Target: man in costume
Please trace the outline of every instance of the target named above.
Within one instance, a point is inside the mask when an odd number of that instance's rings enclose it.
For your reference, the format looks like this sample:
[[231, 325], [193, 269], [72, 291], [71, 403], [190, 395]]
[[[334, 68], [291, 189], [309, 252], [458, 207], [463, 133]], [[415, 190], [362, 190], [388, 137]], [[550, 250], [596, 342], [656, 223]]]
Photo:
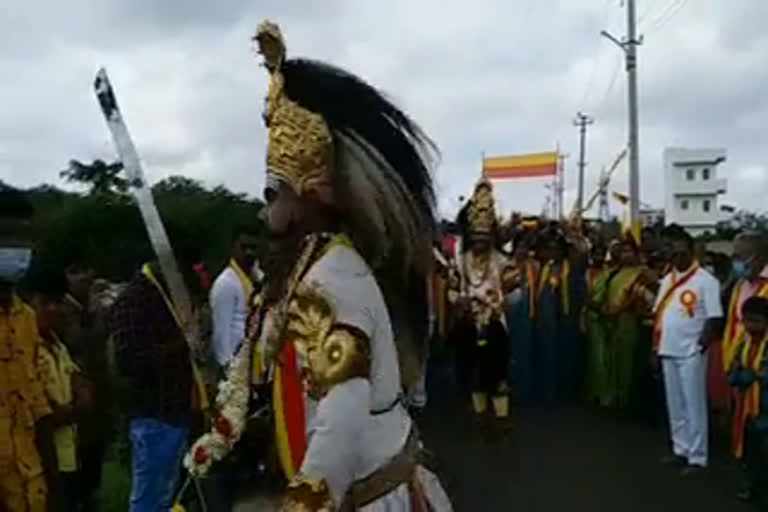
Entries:
[[486, 415], [490, 398], [495, 416], [498, 420], [505, 420], [509, 415], [507, 373], [509, 357], [509, 351], [502, 282], [505, 272], [514, 266], [496, 247], [498, 226], [491, 182], [483, 180], [477, 184], [473, 195], [462, 217], [464, 252], [462, 257], [460, 299], [465, 302], [466, 310], [471, 316], [474, 332], [471, 340], [465, 340], [472, 346], [468, 352], [471, 362], [471, 386], [473, 411], [478, 415]]
[[[286, 59], [286, 48], [278, 26], [264, 21], [255, 37], [271, 78], [264, 116], [269, 135], [264, 215], [274, 239], [287, 248], [283, 260], [291, 263], [285, 278], [277, 279], [273, 268], [263, 297], [267, 312], [260, 328], [263, 350], [260, 354], [277, 382], [293, 367], [303, 379], [289, 384], [294, 388], [275, 386], [274, 405], [276, 417], [290, 408], [308, 424], [306, 434], [293, 430], [277, 442], [304, 446], [290, 446], [295, 472], [288, 486], [282, 510], [361, 510], [368, 511], [451, 510], [451, 506], [435, 477], [419, 464], [420, 441], [401, 399], [403, 386], [410, 384], [399, 368], [420, 368], [419, 361], [409, 362], [410, 348], [422, 346], [428, 328], [427, 276], [431, 268], [434, 228], [433, 193], [428, 159], [433, 146], [417, 126], [369, 84], [340, 69], [324, 63], [302, 59]], [[211, 433], [197, 441], [185, 463], [196, 474], [208, 464], [208, 455], [219, 460], [242, 432], [247, 405], [243, 403], [243, 371], [249, 373], [251, 340], [247, 338], [232, 364], [217, 400], [221, 413]]]
[[654, 348], [661, 359], [672, 442], [673, 455], [665, 461], [684, 465], [684, 474], [690, 474], [708, 466], [708, 417], [706, 387], [706, 349], [717, 336], [718, 322], [723, 315], [718, 281], [694, 260], [694, 240], [683, 230], [672, 230], [665, 234], [674, 240], [670, 249], [673, 268], [663, 279], [656, 299], [655, 310]]

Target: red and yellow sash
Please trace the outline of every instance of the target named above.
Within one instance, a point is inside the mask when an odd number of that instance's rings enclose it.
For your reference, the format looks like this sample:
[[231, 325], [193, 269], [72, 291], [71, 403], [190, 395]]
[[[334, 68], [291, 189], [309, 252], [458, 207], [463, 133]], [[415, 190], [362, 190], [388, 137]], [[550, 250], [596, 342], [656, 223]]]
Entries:
[[[691, 269], [678, 278], [676, 269], [672, 269], [671, 274], [672, 283], [659, 302], [655, 317], [653, 337], [653, 349], [658, 351], [661, 341], [663, 316], [676, 291], [690, 281], [699, 269], [699, 264], [695, 262]], [[695, 294], [693, 298], [695, 302]]]
[[277, 450], [280, 463], [285, 475], [289, 479], [293, 478], [301, 466], [307, 448], [305, 402], [305, 390], [295, 348], [293, 342], [285, 342], [283, 346], [275, 369], [273, 387], [273, 402]]
[[[744, 390], [740, 395], [734, 415], [734, 423], [732, 431], [732, 451], [734, 456], [739, 459], [743, 457], [745, 429], [748, 420], [756, 418], [760, 411], [761, 385], [760, 379], [756, 378], [748, 389]], [[740, 364], [742, 368], [748, 369], [757, 374], [760, 370], [768, 339], [768, 334], [758, 345], [754, 345], [750, 340], [745, 341], [742, 351]]]
[[246, 273], [238, 264], [234, 259], [230, 259], [230, 265], [234, 271], [238, 278], [240, 282], [243, 289], [247, 304], [253, 293], [254, 287], [251, 279]]
[[[192, 405], [202, 411], [206, 411], [210, 404], [202, 375], [191, 353], [190, 354], [190, 363], [193, 377], [192, 396]], [[145, 264], [142, 268], [142, 273], [155, 287], [163, 299], [168, 309], [180, 330], [183, 332], [183, 323], [171, 299], [154, 274], [150, 264]]]
[[562, 264], [561, 271], [559, 278], [552, 275], [552, 271], [553, 261], [548, 262], [543, 268], [538, 285], [538, 294], [539, 297], [549, 283], [555, 292], [559, 286], [561, 296], [562, 306], [564, 314], [569, 314], [570, 310], [569, 280], [570, 274], [570, 264], [568, 260], [564, 260]]
[[537, 288], [537, 274], [535, 266], [533, 262], [529, 261], [526, 264], [528, 289], [529, 309], [529, 317], [534, 318], [536, 314], [536, 310], [537, 296], [536, 292]]
[[[743, 336], [743, 325], [741, 321], [741, 314], [739, 307], [744, 286], [749, 282], [745, 280], [740, 280], [735, 284], [731, 297], [724, 335], [722, 342], [723, 362], [723, 369], [725, 373], [729, 372], [732, 364], [739, 341]], [[764, 298], [768, 298], [768, 279], [761, 278], [756, 296]]]

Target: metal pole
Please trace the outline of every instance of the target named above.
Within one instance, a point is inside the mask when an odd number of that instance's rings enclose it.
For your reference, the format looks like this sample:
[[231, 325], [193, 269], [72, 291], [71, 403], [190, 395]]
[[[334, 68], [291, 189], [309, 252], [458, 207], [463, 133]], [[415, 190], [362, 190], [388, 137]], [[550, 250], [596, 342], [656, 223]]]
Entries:
[[629, 155], [629, 197], [630, 221], [633, 231], [639, 220], [639, 149], [638, 142], [639, 136], [637, 82], [637, 55], [636, 48], [640, 43], [636, 34], [635, 0], [627, 0], [627, 14], [628, 36], [625, 46], [626, 50], [626, 64], [628, 84], [629, 139], [628, 143]]
[[629, 163], [629, 198], [630, 222], [633, 229], [639, 222], [639, 209], [640, 205], [639, 194], [639, 132], [638, 109], [637, 74], [637, 46], [642, 44], [642, 36], [638, 37], [636, 33], [636, 12], [634, 0], [627, 0], [626, 4], [627, 14], [627, 37], [621, 41], [606, 31], [601, 31], [602, 35], [612, 41], [623, 50], [625, 54], [628, 85], [628, 141]]
[[586, 162], [585, 161], [586, 128], [594, 122], [594, 119], [585, 114], [579, 112], [576, 119], [574, 121], [574, 125], [580, 128], [580, 141], [579, 170], [578, 189], [577, 202], [576, 206], [579, 217], [583, 214], [584, 198], [584, 179]]

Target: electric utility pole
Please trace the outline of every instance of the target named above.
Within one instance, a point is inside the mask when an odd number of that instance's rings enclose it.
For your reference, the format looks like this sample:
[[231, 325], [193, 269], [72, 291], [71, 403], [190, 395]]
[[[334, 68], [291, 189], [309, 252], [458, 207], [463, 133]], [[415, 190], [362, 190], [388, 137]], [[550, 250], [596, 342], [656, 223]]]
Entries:
[[628, 130], [629, 170], [629, 200], [630, 220], [633, 230], [639, 221], [639, 187], [638, 106], [637, 83], [637, 47], [642, 44], [642, 36], [638, 38], [636, 32], [636, 17], [635, 0], [626, 0], [627, 20], [627, 36], [620, 40], [604, 30], [600, 33], [616, 44], [624, 51], [625, 55], [628, 86], [628, 118], [629, 126]]
[[578, 194], [576, 207], [580, 218], [583, 213], [584, 199], [584, 189], [585, 167], [586, 166], [585, 155], [586, 131], [588, 126], [594, 123], [594, 119], [587, 115], [579, 112], [573, 124], [578, 127], [580, 132], [580, 152], [578, 166], [579, 164]]

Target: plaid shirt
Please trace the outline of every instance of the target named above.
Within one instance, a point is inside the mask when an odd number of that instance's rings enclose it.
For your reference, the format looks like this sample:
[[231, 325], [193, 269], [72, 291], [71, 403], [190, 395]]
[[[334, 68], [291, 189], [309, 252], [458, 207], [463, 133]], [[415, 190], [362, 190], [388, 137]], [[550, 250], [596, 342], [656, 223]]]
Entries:
[[132, 418], [143, 417], [159, 418], [170, 423], [186, 423], [190, 418], [193, 381], [188, 348], [183, 335], [160, 293], [148, 279], [139, 273], [127, 286], [112, 306], [109, 321], [109, 330], [114, 339], [117, 368], [127, 382], [127, 414]]

